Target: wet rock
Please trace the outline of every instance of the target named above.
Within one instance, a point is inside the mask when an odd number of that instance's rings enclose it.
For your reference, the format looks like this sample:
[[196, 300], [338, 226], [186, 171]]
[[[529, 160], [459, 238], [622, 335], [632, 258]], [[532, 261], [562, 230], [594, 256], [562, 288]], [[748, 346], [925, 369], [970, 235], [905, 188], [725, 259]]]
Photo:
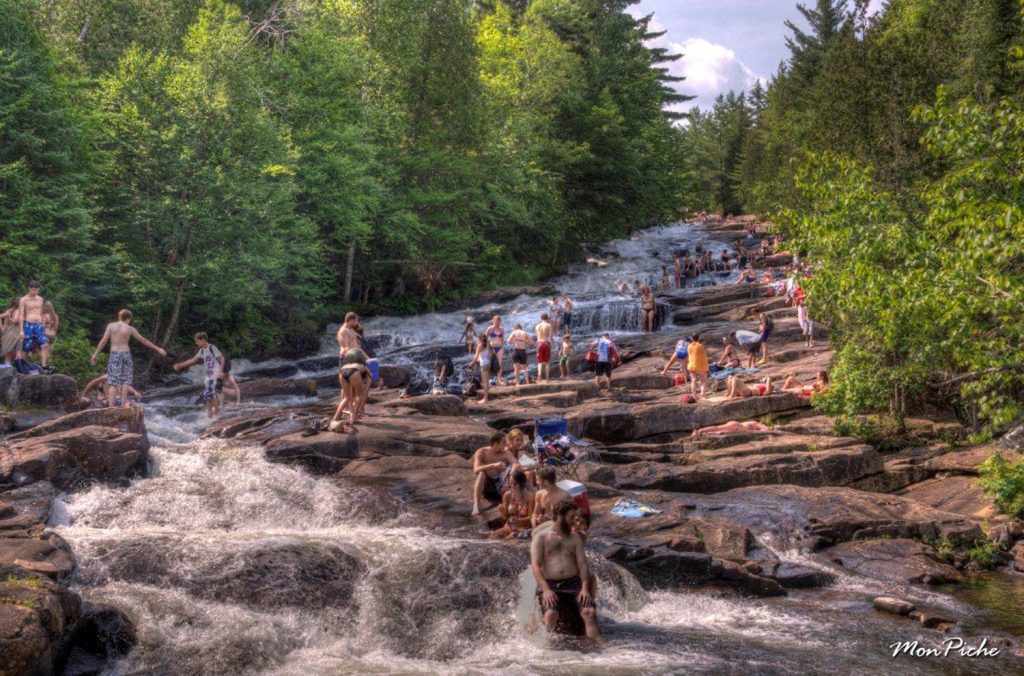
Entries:
[[19, 406], [34, 406], [58, 409], [64, 409], [75, 405], [78, 398], [78, 388], [73, 378], [59, 374], [49, 375], [37, 374], [28, 376], [19, 374], [12, 368], [8, 369], [0, 369], [0, 406], [11, 408]]
[[415, 375], [411, 369], [400, 366], [392, 365], [381, 365], [380, 370], [380, 378], [386, 388], [402, 388], [409, 384]]
[[782, 587], [799, 589], [827, 587], [836, 580], [831, 573], [808, 566], [786, 562], [781, 562], [772, 566], [770, 570], [765, 571], [765, 575], [777, 581]]
[[918, 541], [905, 539], [863, 540], [842, 543], [831, 548], [826, 553], [828, 558], [839, 565], [870, 578], [888, 582], [905, 583], [941, 584], [960, 581], [961, 576], [954, 568], [939, 557], [933, 549]]
[[468, 418], [414, 415], [397, 415], [389, 417], [373, 418], [357, 425], [355, 431], [347, 433], [321, 432], [308, 437], [296, 434], [275, 439], [268, 443], [265, 451], [267, 458], [273, 461], [297, 462], [317, 471], [337, 471], [354, 459], [381, 456], [443, 456], [454, 452], [468, 457], [477, 449], [487, 444], [495, 430]]
[[142, 435], [146, 433], [143, 410], [135, 407], [109, 408], [88, 409], [68, 414], [46, 422], [36, 425], [30, 429], [11, 436], [11, 440], [39, 437], [89, 426], [97, 426], [110, 428], [123, 432]]
[[408, 408], [425, 415], [442, 416], [464, 416], [468, 415], [466, 406], [462, 398], [454, 395], [426, 395], [422, 396], [393, 400], [383, 405], [389, 408]]
[[80, 620], [75, 625], [68, 638], [68, 656], [64, 662], [63, 675], [70, 676], [98, 673], [109, 666], [109, 661], [126, 655], [137, 642], [137, 631], [131, 620], [120, 610], [111, 606], [86, 602], [82, 605]]
[[906, 616], [910, 613], [915, 610], [914, 604], [908, 601], [893, 597], [881, 596], [873, 599], [873, 607], [878, 610], [901, 616]]
[[242, 397], [248, 399], [282, 396], [292, 396], [315, 397], [317, 393], [317, 382], [312, 379], [296, 379], [263, 378], [244, 381], [239, 383]]
[[916, 619], [924, 628], [936, 628], [942, 631], [947, 631], [956, 624], [957, 620], [927, 611], [922, 611], [918, 610], [907, 614], [912, 619]]
[[114, 428], [89, 425], [82, 427], [18, 440], [0, 448], [0, 480], [19, 485], [41, 480], [49, 481], [61, 489], [70, 489], [85, 481], [114, 481], [145, 473], [149, 446], [146, 435], [120, 431]]
[[0, 569], [12, 568], [44, 575], [57, 581], [66, 579], [74, 570], [75, 562], [68, 545], [58, 536], [52, 533], [39, 538], [21, 537], [10, 537], [0, 538]]
[[860, 446], [819, 452], [760, 455], [715, 460], [687, 466], [673, 466], [661, 463], [643, 462], [615, 467], [615, 487], [622, 489], [650, 489], [694, 493], [716, 493], [740, 487], [773, 484], [790, 484], [804, 486], [843, 486], [859, 478], [882, 470], [882, 460], [875, 450], [867, 446]]
[[0, 493], [0, 538], [9, 537], [35, 537], [41, 534], [49, 517], [55, 493], [53, 486], [45, 481], [40, 481]]
[[55, 663], [60, 656], [62, 639], [66, 630], [77, 621], [80, 605], [78, 598], [60, 585], [45, 577], [0, 565], [0, 656], [0, 674], [53, 674]]
[[909, 486], [897, 492], [897, 494], [944, 511], [963, 515], [979, 523], [984, 520], [997, 520], [1002, 518], [990, 497], [985, 495], [974, 477], [963, 475], [953, 475], [929, 479]]
[[809, 549], [820, 548], [854, 539], [886, 537], [931, 540], [939, 537], [973, 539], [982, 535], [978, 525], [962, 515], [942, 511], [905, 497], [870, 493], [842, 487], [826, 487], [816, 488], [787, 485], [740, 488], [719, 495], [693, 498], [695, 512], [743, 524], [758, 532], [790, 533], [801, 537]]

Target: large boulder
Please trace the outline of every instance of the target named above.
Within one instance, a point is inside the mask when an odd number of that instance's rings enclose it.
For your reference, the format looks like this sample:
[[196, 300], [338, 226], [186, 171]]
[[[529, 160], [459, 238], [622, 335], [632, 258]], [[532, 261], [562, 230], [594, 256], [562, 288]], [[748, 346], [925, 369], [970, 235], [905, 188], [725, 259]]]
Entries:
[[864, 576], [887, 582], [937, 584], [960, 581], [961, 577], [954, 567], [940, 558], [932, 548], [918, 541], [901, 538], [899, 539], [861, 540], [842, 543], [829, 549], [824, 553], [832, 562]]
[[960, 475], [953, 475], [933, 478], [911, 485], [897, 492], [897, 494], [943, 511], [963, 515], [977, 522], [1006, 520], [1006, 516], [999, 513], [991, 497], [984, 494], [975, 477]]
[[662, 434], [689, 432], [700, 427], [719, 424], [732, 420], [747, 420], [785, 411], [798, 410], [809, 406], [808, 400], [789, 394], [780, 394], [770, 396], [718, 401], [703, 401], [695, 405], [685, 405], [674, 402], [659, 402], [632, 404], [612, 404], [602, 401], [586, 404], [567, 414], [571, 429], [575, 435], [610, 443], [637, 440]]
[[468, 415], [466, 406], [462, 398], [454, 395], [428, 395], [393, 400], [383, 405], [388, 408], [406, 408], [426, 415], [441, 416], [464, 416]]
[[68, 545], [58, 536], [52, 533], [41, 537], [8, 537], [0, 538], [0, 570], [9, 569], [18, 569], [40, 574], [58, 581], [66, 580], [74, 570], [75, 562]]
[[52, 485], [45, 481], [39, 481], [0, 493], [0, 538], [11, 537], [35, 537], [41, 534], [50, 515], [55, 492]]
[[317, 471], [337, 471], [354, 459], [381, 456], [442, 456], [455, 453], [468, 457], [477, 449], [487, 444], [494, 429], [465, 417], [454, 417], [411, 415], [396, 415], [388, 417], [372, 417], [356, 426], [355, 431], [344, 433], [321, 432], [309, 436], [294, 434], [275, 439], [267, 444], [265, 454], [270, 461], [297, 462]]
[[6, 568], [0, 563], [0, 674], [48, 674], [53, 672], [54, 665], [60, 656], [62, 641], [66, 631], [78, 620], [80, 609], [80, 602], [77, 596], [45, 576], [30, 573], [22, 570]]
[[62, 409], [74, 406], [78, 399], [78, 388], [73, 378], [61, 374], [47, 375], [42, 374], [26, 375], [19, 374], [12, 368], [0, 370], [0, 405], [12, 408], [19, 406], [32, 406]]
[[116, 481], [127, 477], [145, 474], [149, 445], [147, 435], [121, 431], [114, 428], [89, 425], [83, 427], [17, 440], [0, 448], [0, 481], [20, 485], [45, 479], [64, 491], [87, 481]]
[[854, 447], [812, 452], [799, 452], [722, 458], [692, 465], [678, 466], [653, 462], [641, 462], [618, 466], [614, 470], [614, 486], [620, 489], [652, 489], [691, 493], [716, 493], [740, 487], [773, 484], [789, 484], [803, 486], [844, 486], [861, 477], [882, 471], [882, 459], [874, 449], [864, 445]]
[[983, 535], [978, 525], [962, 515], [942, 511], [911, 499], [894, 495], [882, 495], [840, 487], [826, 487], [816, 488], [787, 485], [739, 488], [714, 496], [687, 496], [685, 500], [697, 514], [704, 514], [746, 525], [755, 533], [769, 532], [784, 540], [792, 540], [792, 545], [805, 549], [817, 549], [856, 539], [885, 538], [907, 538], [928, 540], [940, 537], [974, 539]]
[[97, 426], [109, 428], [132, 434], [146, 435], [143, 410], [136, 407], [118, 407], [116, 408], [97, 408], [74, 412], [46, 422], [41, 423], [25, 431], [8, 437], [12, 440], [39, 437], [89, 426]]

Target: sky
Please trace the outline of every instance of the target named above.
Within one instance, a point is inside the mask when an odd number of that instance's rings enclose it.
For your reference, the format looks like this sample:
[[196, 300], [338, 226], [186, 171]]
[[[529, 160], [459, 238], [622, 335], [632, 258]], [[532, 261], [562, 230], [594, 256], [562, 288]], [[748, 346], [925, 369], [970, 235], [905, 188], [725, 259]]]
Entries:
[[[784, 24], [788, 18], [802, 28], [807, 27], [796, 7], [798, 0], [642, 0], [628, 10], [636, 17], [654, 13], [651, 29], [668, 31], [663, 37], [653, 41], [652, 46], [668, 47], [671, 52], [684, 54], [683, 59], [667, 65], [673, 75], [686, 76], [686, 81], [675, 84], [680, 93], [696, 96], [694, 100], [678, 106], [686, 110], [694, 105], [710, 110], [716, 95], [732, 90], [748, 90], [759, 79], [766, 82], [788, 56], [784, 38], [789, 34]], [[878, 11], [883, 0], [872, 0], [871, 11]], [[803, 4], [814, 7], [814, 0], [800, 0]]]

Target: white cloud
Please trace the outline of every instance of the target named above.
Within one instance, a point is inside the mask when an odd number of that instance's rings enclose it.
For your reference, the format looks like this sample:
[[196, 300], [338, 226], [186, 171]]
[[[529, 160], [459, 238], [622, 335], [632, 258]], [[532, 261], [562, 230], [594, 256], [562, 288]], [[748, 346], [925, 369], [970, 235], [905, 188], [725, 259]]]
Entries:
[[[649, 46], [664, 48], [671, 53], [684, 55], [681, 59], [665, 64], [671, 75], [687, 79], [674, 85], [679, 93], [696, 97], [680, 107], [686, 109], [695, 106], [707, 110], [712, 107], [716, 96], [729, 91], [747, 91], [758, 79], [765, 83], [765, 78], [760, 78], [737, 57], [734, 51], [722, 45], [697, 37], [689, 38], [680, 43], [669, 40], [667, 34], [649, 41]], [[662, 32], [666, 27], [653, 17], [648, 27], [651, 32]]]

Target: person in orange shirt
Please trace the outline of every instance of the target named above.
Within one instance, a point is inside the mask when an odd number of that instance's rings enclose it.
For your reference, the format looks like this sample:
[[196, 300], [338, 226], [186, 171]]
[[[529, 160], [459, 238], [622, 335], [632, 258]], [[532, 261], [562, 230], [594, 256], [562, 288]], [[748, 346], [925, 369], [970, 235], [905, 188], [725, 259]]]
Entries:
[[[707, 351], [698, 334], [694, 334], [688, 347], [688, 359], [687, 370], [689, 371], [691, 379], [691, 389], [694, 399], [698, 399], [704, 395], [705, 387], [707, 381], [709, 368]], [[700, 392], [698, 393], [698, 384]]]

